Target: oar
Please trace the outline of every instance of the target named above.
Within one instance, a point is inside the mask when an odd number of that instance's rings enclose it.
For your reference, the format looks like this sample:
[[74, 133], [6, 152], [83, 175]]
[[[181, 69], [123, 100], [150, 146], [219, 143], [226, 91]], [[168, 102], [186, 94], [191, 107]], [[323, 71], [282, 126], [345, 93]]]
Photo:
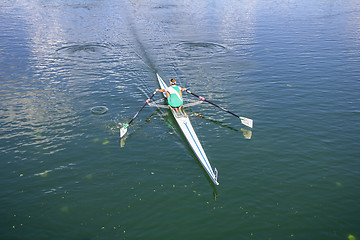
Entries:
[[127, 129], [132, 122], [138, 115], [146, 105], [147, 104], [149, 103], [152, 98], [156, 93], [158, 91], [155, 91], [151, 96], [151, 97], [146, 100], [144, 105], [141, 108], [134, 116], [129, 122], [129, 123], [124, 126], [120, 129], [120, 138], [121, 138], [127, 133]]
[[251, 119], [239, 116], [216, 104], [205, 99], [205, 98], [191, 92], [192, 91], [186, 90], [186, 92], [187, 92], [198, 98], [203, 101], [207, 102], [219, 108], [224, 111], [229, 113], [238, 118], [241, 119], [242, 124], [243, 124], [251, 128], [253, 128], [253, 120]]

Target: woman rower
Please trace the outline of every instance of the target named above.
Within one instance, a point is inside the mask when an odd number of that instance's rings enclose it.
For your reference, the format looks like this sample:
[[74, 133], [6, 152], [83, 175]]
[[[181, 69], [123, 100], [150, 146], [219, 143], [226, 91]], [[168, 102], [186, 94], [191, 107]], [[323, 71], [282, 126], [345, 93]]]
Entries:
[[170, 86], [165, 89], [156, 89], [156, 91], [161, 92], [166, 92], [166, 95], [168, 103], [176, 112], [179, 112], [179, 108], [182, 109], [183, 105], [182, 91], [185, 91], [186, 89], [187, 88], [182, 88], [176, 85], [176, 82], [174, 78], [173, 77], [170, 81]]

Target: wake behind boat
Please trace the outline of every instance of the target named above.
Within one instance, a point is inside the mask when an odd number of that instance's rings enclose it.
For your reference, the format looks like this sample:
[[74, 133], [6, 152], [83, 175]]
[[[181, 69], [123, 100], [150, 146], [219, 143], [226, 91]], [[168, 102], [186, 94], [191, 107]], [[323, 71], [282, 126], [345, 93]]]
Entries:
[[[200, 162], [215, 185], [219, 185], [217, 178], [218, 174], [217, 169], [213, 170], [210, 164], [203, 148], [192, 126], [188, 116], [182, 108], [179, 112], [175, 111], [172, 107], [169, 106], [174, 117], [184, 135]], [[162, 89], [166, 89], [168, 87], [163, 80], [157, 72], [156, 74], [159, 84]], [[166, 92], [164, 92], [163, 95], [166, 99]]]

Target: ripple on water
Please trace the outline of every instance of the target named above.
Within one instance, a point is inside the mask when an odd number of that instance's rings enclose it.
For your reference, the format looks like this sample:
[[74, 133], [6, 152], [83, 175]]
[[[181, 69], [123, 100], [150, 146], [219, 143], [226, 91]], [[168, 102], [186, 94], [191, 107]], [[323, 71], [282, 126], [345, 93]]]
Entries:
[[184, 57], [199, 58], [197, 59], [212, 57], [212, 56], [225, 53], [227, 48], [224, 46], [220, 44], [207, 42], [182, 42], [176, 46], [176, 50], [180, 52]]
[[90, 109], [91, 113], [95, 114], [96, 115], [102, 115], [108, 112], [108, 108], [104, 106], [97, 106], [93, 107]]
[[108, 44], [96, 43], [88, 43], [84, 44], [75, 44], [62, 47], [56, 50], [61, 56], [68, 58], [98, 58], [104, 55], [105, 54], [111, 53], [112, 49], [112, 46]]

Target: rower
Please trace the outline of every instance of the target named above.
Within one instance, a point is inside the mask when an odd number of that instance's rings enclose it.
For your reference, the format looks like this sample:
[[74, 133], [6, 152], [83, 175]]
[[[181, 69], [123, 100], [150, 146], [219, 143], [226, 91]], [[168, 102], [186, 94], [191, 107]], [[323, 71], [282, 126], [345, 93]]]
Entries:
[[165, 89], [156, 89], [156, 91], [161, 92], [166, 92], [166, 96], [168, 101], [168, 104], [177, 112], [181, 111], [183, 107], [183, 103], [182, 92], [186, 90], [186, 88], [182, 88], [176, 85], [176, 81], [173, 77], [170, 81], [170, 86]]

